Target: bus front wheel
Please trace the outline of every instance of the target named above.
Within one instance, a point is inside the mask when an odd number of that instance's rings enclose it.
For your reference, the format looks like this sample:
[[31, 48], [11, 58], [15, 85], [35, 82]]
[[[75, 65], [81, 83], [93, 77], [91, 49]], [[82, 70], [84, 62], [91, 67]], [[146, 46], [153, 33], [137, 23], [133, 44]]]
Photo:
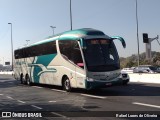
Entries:
[[69, 78], [67, 77], [66, 76], [63, 80], [63, 89], [68, 92], [72, 91], [71, 90], [71, 87]]

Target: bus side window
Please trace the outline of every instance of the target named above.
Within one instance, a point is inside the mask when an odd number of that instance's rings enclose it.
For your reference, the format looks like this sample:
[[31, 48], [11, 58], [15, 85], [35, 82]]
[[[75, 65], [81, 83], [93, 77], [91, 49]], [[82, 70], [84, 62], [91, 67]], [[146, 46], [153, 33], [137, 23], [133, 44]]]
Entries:
[[65, 40], [63, 41], [59, 41], [59, 43], [60, 51], [63, 56], [66, 60], [68, 59], [74, 63], [74, 64], [78, 65], [78, 66], [83, 68], [85, 66], [82, 65], [83, 63], [82, 57], [79, 46], [77, 41], [69, 40]]

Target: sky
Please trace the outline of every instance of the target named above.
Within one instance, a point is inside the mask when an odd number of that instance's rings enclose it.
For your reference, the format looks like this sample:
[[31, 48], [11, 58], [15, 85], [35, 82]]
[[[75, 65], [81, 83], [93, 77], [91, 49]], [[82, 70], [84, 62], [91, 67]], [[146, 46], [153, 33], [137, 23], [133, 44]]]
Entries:
[[[27, 44], [26, 40], [30, 40], [29, 43], [30, 44], [37, 42], [44, 39], [53, 34], [53, 31], [50, 26], [55, 26], [54, 32], [55, 34], [70, 30], [70, 0], [0, 0], [0, 64], [6, 61], [11, 61], [11, 25], [7, 23], [12, 23], [13, 47], [14, 50]], [[136, 14], [136, 0], [72, 0], [72, 25], [73, 29], [86, 28], [92, 28], [97, 29], [103, 31], [106, 35], [113, 36], [120, 36], [124, 38], [126, 42], [126, 49], [124, 49], [119, 41], [115, 41], [116, 46], [120, 57], [127, 57], [138, 53], [137, 46], [137, 37]], [[137, 0], [138, 6], [138, 22], [139, 24], [138, 29], [139, 39], [140, 53], [145, 52], [145, 45], [143, 41], [142, 33], [148, 33], [149, 38], [153, 38], [160, 34], [160, 0]], [[152, 51], [160, 52], [160, 47], [156, 41], [152, 41]]]

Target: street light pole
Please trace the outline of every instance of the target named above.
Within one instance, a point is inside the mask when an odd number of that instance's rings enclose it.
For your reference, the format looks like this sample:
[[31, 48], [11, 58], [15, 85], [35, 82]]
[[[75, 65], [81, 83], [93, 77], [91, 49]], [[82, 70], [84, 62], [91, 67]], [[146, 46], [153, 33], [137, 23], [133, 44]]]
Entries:
[[11, 25], [11, 46], [12, 58], [12, 71], [13, 69], [13, 46], [12, 33], [12, 23], [7, 23]]
[[137, 30], [137, 39], [138, 51], [138, 67], [140, 64], [140, 57], [139, 53], [140, 55], [139, 50], [139, 36], [138, 31], [139, 33], [138, 28], [138, 13], [137, 6], [138, 8], [137, 4], [137, 0], [136, 1], [136, 18]]
[[54, 26], [50, 26], [53, 30], [53, 36], [54, 34], [54, 28], [57, 28]]
[[70, 19], [71, 29], [72, 31], [72, 11], [71, 4], [72, 6], [71, 1], [71, 0], [70, 1]]

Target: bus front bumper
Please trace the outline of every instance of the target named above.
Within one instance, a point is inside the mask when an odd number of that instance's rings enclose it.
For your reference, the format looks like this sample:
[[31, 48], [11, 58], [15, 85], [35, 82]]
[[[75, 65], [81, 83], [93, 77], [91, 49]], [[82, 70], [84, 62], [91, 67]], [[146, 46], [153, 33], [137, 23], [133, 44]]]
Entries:
[[86, 80], [86, 89], [89, 90], [99, 88], [104, 88], [112, 86], [121, 85], [123, 84], [123, 79], [119, 78], [117, 78], [111, 81], [102, 81], [98, 80], [90, 81]]

